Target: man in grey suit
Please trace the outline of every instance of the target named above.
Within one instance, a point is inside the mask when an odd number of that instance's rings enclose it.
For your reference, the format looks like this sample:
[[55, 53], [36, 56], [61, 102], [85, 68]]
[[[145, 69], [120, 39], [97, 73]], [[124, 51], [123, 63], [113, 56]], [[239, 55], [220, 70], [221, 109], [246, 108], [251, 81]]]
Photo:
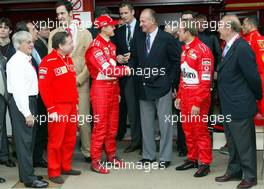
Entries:
[[257, 169], [256, 146], [255, 128], [253, 119], [257, 111], [256, 100], [260, 100], [262, 97], [262, 83], [257, 68], [255, 56], [249, 44], [239, 36], [241, 25], [239, 19], [234, 15], [229, 15], [222, 18], [222, 27], [218, 29], [221, 39], [226, 40], [226, 45], [223, 51], [223, 57], [221, 62], [218, 67], [218, 80], [219, 94], [222, 110], [222, 114], [226, 117], [231, 115], [231, 120], [226, 120], [224, 123], [224, 129], [228, 145], [229, 154], [229, 160], [226, 172], [223, 176], [217, 177], [214, 179], [218, 182], [225, 182], [243, 179], [237, 188], [249, 188], [257, 184]]
[[[1, 151], [2, 137], [2, 133], [5, 126], [5, 116], [6, 100], [8, 100], [4, 97], [7, 97], [6, 88], [6, 79], [5, 74], [4, 65], [6, 62], [6, 61], [1, 52], [0, 50], [0, 149]], [[6, 180], [0, 177], [0, 183], [4, 183], [5, 181]]]
[[[160, 145], [159, 162], [160, 168], [167, 168], [170, 164], [172, 152], [172, 142], [173, 130], [171, 122], [167, 118], [171, 117], [172, 111], [172, 87], [176, 88], [179, 83], [180, 61], [180, 55], [178, 51], [178, 45], [173, 36], [163, 31], [158, 28], [156, 13], [151, 9], [146, 9], [142, 11], [140, 18], [140, 25], [144, 34], [138, 36], [136, 43], [136, 53], [130, 53], [137, 57], [131, 57], [136, 59], [136, 74], [138, 70], [139, 72], [137, 75], [140, 104], [140, 108], [143, 142], [143, 159], [139, 162], [146, 163], [154, 162], [156, 158], [155, 130], [154, 125], [156, 114], [158, 117], [161, 137], [160, 140]], [[140, 74], [141, 72], [145, 74]]]

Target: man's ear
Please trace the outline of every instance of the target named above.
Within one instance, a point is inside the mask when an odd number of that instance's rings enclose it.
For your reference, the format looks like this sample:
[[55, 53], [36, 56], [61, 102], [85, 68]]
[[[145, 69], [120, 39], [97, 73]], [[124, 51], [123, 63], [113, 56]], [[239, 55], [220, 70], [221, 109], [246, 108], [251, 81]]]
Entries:
[[132, 15], [134, 16], [135, 12], [134, 8], [132, 11]]

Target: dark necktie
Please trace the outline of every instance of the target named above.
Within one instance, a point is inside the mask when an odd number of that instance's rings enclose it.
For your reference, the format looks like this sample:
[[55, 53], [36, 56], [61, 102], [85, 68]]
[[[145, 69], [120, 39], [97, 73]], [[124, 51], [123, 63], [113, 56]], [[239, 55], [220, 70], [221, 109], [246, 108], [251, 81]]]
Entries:
[[130, 50], [130, 46], [131, 34], [131, 28], [129, 24], [127, 26], [127, 41], [126, 39], [127, 43], [128, 50]]
[[150, 34], [147, 34], [146, 39], [146, 55], [148, 55], [150, 51]]

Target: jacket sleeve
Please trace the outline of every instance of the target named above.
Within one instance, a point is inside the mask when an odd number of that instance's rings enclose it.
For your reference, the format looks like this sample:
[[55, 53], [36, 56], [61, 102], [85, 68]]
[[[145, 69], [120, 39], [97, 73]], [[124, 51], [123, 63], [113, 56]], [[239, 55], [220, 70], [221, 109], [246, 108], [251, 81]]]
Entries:
[[[77, 75], [77, 79], [76, 77], [78, 83], [81, 85], [88, 79], [89, 79], [89, 72], [87, 68], [87, 66], [83, 66], [83, 69], [79, 75]], [[93, 38], [92, 40], [92, 36], [90, 32], [86, 30], [85, 29], [84, 38], [83, 36], [83, 40], [84, 41], [80, 42], [85, 44], [85, 50], [86, 48], [85, 53], [86, 51], [90, 46], [92, 42]]]
[[50, 84], [51, 85], [53, 78], [53, 72], [52, 67], [47, 64], [46, 60], [43, 60], [39, 67], [39, 91], [42, 99], [47, 109], [48, 113], [52, 113], [57, 112], [54, 102], [53, 96], [53, 92], [50, 90], [51, 88]]
[[215, 59], [214, 64], [214, 71], [218, 70], [217, 69], [217, 66], [220, 64], [222, 55], [222, 51], [220, 45], [220, 44], [216, 36], [214, 35], [210, 36], [212, 37], [213, 45], [214, 50], [213, 48], [213, 54]]
[[179, 84], [180, 80], [180, 66], [181, 48], [180, 43], [172, 36], [170, 36], [167, 49], [169, 59], [170, 67], [169, 73], [169, 77], [172, 83], [172, 87], [176, 89], [178, 89]]
[[86, 59], [88, 64], [93, 64], [91, 65], [104, 75], [110, 77], [121, 77], [127, 75], [126, 68], [123, 66], [113, 66], [111, 62], [107, 61], [107, 59], [104, 54], [104, 53], [101, 49], [96, 47], [93, 47], [89, 49], [86, 55]]
[[210, 52], [206, 52], [208, 53], [208, 56], [200, 57], [198, 59], [199, 69], [198, 67], [199, 84], [197, 88], [198, 89], [194, 91], [195, 100], [192, 104], [198, 107], [201, 107], [201, 104], [206, 100], [210, 99], [211, 91], [210, 91], [212, 79], [212, 75], [214, 68], [214, 60], [213, 56]]
[[259, 73], [257, 67], [256, 63], [256, 59], [254, 53], [249, 45], [245, 42], [243, 46], [242, 44], [238, 51], [239, 54], [238, 59], [238, 66], [240, 67], [241, 71], [243, 74], [256, 99], [259, 100], [262, 98], [262, 84]]

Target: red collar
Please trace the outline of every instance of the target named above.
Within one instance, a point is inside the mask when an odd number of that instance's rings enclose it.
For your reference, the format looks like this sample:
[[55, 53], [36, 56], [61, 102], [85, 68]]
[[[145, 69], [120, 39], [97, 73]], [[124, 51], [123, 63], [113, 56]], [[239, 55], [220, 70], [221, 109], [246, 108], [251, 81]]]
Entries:
[[254, 30], [250, 32], [246, 35], [246, 37], [251, 36], [256, 34], [259, 35], [259, 31], [257, 29], [255, 30]]
[[69, 55], [64, 56], [60, 54], [54, 49], [53, 49], [51, 53], [54, 57], [62, 57], [60, 58], [65, 59], [69, 57]]
[[99, 33], [96, 38], [98, 40], [103, 43], [103, 44], [107, 46], [110, 42], [110, 40], [108, 41], [106, 41]]
[[194, 37], [193, 41], [191, 43], [187, 44], [184, 45], [184, 49], [188, 49], [193, 48], [201, 41], [197, 38], [199, 37]]

